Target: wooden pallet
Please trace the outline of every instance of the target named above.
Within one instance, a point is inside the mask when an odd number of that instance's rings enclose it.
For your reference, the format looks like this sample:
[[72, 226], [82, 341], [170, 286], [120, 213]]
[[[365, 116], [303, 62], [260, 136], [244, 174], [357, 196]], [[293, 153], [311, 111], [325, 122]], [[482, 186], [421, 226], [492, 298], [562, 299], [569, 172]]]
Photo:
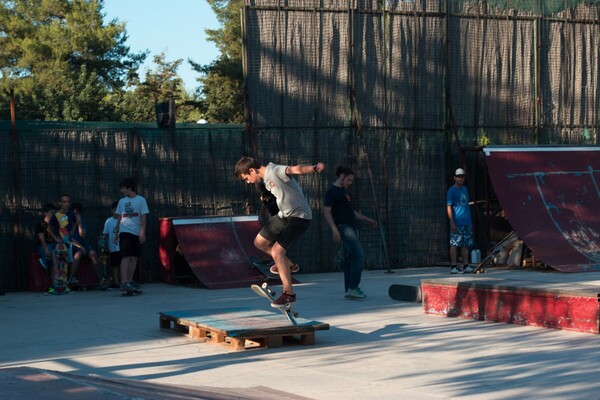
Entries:
[[160, 328], [182, 334], [196, 340], [224, 345], [234, 350], [243, 350], [255, 348], [281, 347], [285, 341], [305, 345], [313, 345], [315, 341], [315, 330], [329, 330], [329, 325], [320, 322], [305, 320], [301, 318], [297, 318], [298, 326], [293, 326], [280, 312], [275, 312], [245, 308], [230, 308], [228, 309], [210, 309], [160, 312]]

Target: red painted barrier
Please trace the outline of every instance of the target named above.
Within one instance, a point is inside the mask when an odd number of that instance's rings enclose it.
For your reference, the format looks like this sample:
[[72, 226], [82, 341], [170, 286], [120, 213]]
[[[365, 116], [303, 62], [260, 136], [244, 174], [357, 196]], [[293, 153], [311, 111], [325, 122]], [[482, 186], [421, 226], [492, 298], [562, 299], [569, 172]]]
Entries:
[[581, 285], [566, 288], [562, 285], [546, 284], [542, 285], [531, 282], [494, 280], [475, 281], [457, 278], [453, 279], [422, 280], [423, 309], [424, 313], [479, 320], [537, 326], [599, 334], [599, 298], [598, 288]]

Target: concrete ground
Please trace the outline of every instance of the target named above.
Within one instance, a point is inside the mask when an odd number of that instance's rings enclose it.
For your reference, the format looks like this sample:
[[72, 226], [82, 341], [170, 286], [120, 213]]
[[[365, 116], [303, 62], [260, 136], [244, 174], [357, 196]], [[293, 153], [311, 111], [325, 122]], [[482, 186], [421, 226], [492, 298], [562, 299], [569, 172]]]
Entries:
[[[0, 298], [0, 373], [0, 399], [38, 398], [95, 398], [81, 387], [92, 388], [94, 379], [105, 378], [112, 386], [96, 392], [100, 398], [195, 398], [236, 398], [384, 399], [581, 399], [600, 398], [600, 339], [597, 335], [507, 324], [424, 315], [420, 304], [394, 301], [388, 297], [388, 286], [394, 283], [419, 285], [421, 278], [448, 278], [448, 267], [396, 270], [392, 275], [381, 271], [364, 271], [361, 287], [369, 297], [362, 301], [344, 300], [342, 273], [299, 275], [297, 310], [301, 317], [330, 324], [330, 330], [316, 332], [316, 345], [308, 346], [291, 344], [278, 348], [234, 352], [220, 345], [198, 342], [159, 328], [159, 311], [245, 307], [269, 310], [269, 305], [248, 288], [215, 291], [162, 284], [144, 284], [144, 295], [124, 298], [116, 291], [90, 291], [61, 296], [49, 296], [33, 292], [10, 293]], [[563, 282], [600, 286], [600, 273], [569, 274], [499, 269], [484, 275], [471, 275], [472, 279], [498, 278], [544, 282]], [[62, 376], [63, 382], [78, 383], [78, 390], [35, 384], [52, 379], [47, 376], [27, 379], [28, 394], [16, 382], [17, 366], [70, 373]], [[128, 392], [124, 388], [142, 387], [147, 384], [147, 395]], [[174, 394], [177, 388], [190, 390], [187, 397], [178, 397]], [[158, 384], [165, 385], [173, 391], [160, 391]], [[36, 386], [39, 394], [31, 397]]]

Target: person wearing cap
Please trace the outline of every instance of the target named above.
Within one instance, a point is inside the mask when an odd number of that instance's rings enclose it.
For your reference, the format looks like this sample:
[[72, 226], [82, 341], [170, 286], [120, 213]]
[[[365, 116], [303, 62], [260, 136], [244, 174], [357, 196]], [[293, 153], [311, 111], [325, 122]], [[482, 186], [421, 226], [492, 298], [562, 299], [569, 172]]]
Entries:
[[[468, 250], [473, 244], [473, 229], [471, 219], [471, 214], [469, 204], [469, 194], [467, 189], [464, 185], [466, 176], [465, 172], [461, 167], [455, 170], [454, 179], [455, 184], [448, 189], [446, 199], [447, 210], [450, 226], [450, 255], [452, 267], [449, 273], [454, 274], [467, 272], [472, 272], [473, 268], [468, 263]], [[460, 248], [464, 270], [458, 263], [457, 256], [458, 248]]]

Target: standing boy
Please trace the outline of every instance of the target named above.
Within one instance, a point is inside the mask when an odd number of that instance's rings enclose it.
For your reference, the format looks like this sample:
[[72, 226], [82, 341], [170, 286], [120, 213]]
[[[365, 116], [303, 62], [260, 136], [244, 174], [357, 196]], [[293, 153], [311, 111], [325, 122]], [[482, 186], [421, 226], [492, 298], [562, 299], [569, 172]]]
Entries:
[[120, 267], [121, 289], [126, 292], [136, 291], [136, 289], [132, 282], [138, 260], [141, 255], [141, 247], [146, 241], [146, 223], [149, 210], [145, 199], [136, 193], [136, 184], [133, 179], [128, 178], [119, 183], [120, 191], [125, 197], [119, 200], [116, 211], [119, 217], [115, 230], [115, 241], [118, 241], [122, 258]]
[[[466, 272], [472, 272], [473, 268], [468, 263], [468, 250], [473, 244], [473, 233], [469, 201], [469, 194], [467, 189], [464, 185], [466, 175], [463, 169], [459, 168], [455, 171], [454, 178], [455, 184], [449, 188], [446, 198], [447, 214], [450, 225], [449, 241], [450, 245], [451, 268], [450, 273], [454, 274]], [[461, 253], [462, 261], [465, 266], [464, 270], [458, 265], [457, 256], [457, 249], [461, 248]]]
[[279, 308], [296, 301], [296, 296], [293, 291], [291, 273], [296, 271], [300, 268], [287, 257], [287, 251], [300, 237], [308, 228], [312, 219], [312, 211], [298, 182], [291, 176], [312, 173], [320, 173], [325, 168], [324, 164], [320, 162], [314, 165], [302, 165], [288, 166], [271, 163], [263, 167], [258, 161], [250, 157], [243, 157], [235, 164], [235, 176], [249, 184], [253, 184], [264, 181], [266, 189], [275, 196], [279, 212], [268, 220], [254, 240], [254, 244], [258, 249], [271, 256], [276, 264], [270, 270], [279, 274], [282, 282], [283, 291], [280, 297], [272, 302], [272, 307]]
[[116, 212], [118, 202], [116, 201], [111, 204], [111, 217], [106, 219], [103, 230], [103, 236], [106, 241], [109, 253], [109, 266], [111, 267], [112, 271], [111, 270], [114, 285], [119, 285], [120, 283], [119, 269], [121, 261], [120, 247], [115, 238], [115, 234], [119, 218], [119, 216]]
[[344, 275], [345, 297], [349, 299], [362, 299], [366, 297], [359, 286], [365, 259], [364, 250], [359, 240], [358, 221], [368, 222], [373, 227], [377, 227], [377, 221], [373, 220], [354, 210], [348, 190], [352, 185], [355, 174], [351, 168], [343, 166], [338, 166], [335, 172], [336, 180], [325, 194], [323, 211], [326, 220], [332, 231], [334, 243], [342, 243], [344, 254]]

